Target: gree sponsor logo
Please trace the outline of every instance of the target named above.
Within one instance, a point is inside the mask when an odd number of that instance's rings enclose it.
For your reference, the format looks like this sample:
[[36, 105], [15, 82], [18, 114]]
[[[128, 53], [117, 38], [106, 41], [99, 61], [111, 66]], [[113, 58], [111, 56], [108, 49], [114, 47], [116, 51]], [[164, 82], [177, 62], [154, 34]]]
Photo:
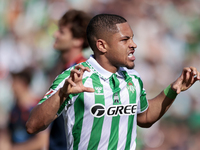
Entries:
[[95, 117], [99, 118], [103, 116], [105, 113], [105, 106], [101, 104], [96, 104], [92, 106], [90, 110], [91, 114]]
[[110, 106], [106, 109], [104, 105], [100, 104], [96, 104], [91, 107], [90, 112], [93, 116], [99, 118], [105, 115], [110, 117], [115, 116], [121, 115], [119, 116], [128, 115], [132, 115], [136, 114], [137, 110], [137, 104], [133, 104], [121, 105], [114, 105]]

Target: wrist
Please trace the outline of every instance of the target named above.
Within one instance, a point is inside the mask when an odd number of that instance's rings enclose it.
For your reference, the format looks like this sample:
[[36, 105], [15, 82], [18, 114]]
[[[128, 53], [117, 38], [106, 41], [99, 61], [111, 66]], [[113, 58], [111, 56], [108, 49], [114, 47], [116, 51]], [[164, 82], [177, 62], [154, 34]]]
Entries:
[[168, 86], [168, 87], [164, 89], [164, 92], [165, 96], [171, 99], [175, 99], [177, 95], [177, 92], [176, 91], [172, 89], [171, 85]]
[[66, 94], [63, 90], [63, 88], [60, 88], [59, 95], [61, 98], [66, 98], [70, 95], [68, 94]]

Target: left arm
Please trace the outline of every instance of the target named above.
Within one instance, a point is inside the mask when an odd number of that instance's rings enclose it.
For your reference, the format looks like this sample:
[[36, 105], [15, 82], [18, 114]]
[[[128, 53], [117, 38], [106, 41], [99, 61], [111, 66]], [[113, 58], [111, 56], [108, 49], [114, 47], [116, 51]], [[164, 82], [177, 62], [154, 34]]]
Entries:
[[[178, 79], [174, 82], [171, 85], [171, 89], [168, 91], [165, 90], [163, 91], [158, 95], [155, 98], [148, 100], [149, 105], [148, 109], [144, 112], [142, 113], [137, 115], [137, 122], [140, 127], [149, 127], [162, 117], [169, 108], [175, 99], [176, 95], [178, 94], [182, 91], [184, 91], [191, 87], [196, 81], [200, 80], [200, 74], [195, 67], [187, 67], [183, 69], [182, 73]], [[172, 97], [168, 95], [173, 95]]]

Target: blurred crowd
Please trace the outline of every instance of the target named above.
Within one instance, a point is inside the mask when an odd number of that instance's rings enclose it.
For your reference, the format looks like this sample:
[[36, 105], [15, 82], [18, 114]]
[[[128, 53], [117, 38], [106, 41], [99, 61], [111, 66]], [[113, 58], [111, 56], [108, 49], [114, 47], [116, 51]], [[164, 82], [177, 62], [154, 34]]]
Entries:
[[[147, 98], [152, 98], [177, 78], [181, 73], [183, 67], [190, 66], [195, 66], [200, 72], [200, 0], [150, 0], [142, 0], [138, 1], [134, 0], [43, 0], [1, 0], [0, 3], [0, 100], [0, 130], [5, 128], [8, 124], [10, 112], [15, 103], [16, 96], [13, 87], [13, 74], [17, 73], [27, 68], [31, 68], [32, 72], [32, 77], [30, 87], [32, 94], [40, 99], [48, 89], [52, 81], [51, 74], [55, 65], [58, 61], [59, 55], [52, 47], [54, 41], [53, 34], [57, 29], [57, 20], [68, 10], [73, 9], [82, 10], [93, 15], [100, 13], [112, 13], [120, 15], [127, 19], [133, 30], [135, 43], [138, 45], [135, 53], [136, 59], [136, 69], [140, 74], [147, 92]], [[144, 129], [138, 128], [137, 150], [198, 150], [200, 146], [199, 142], [200, 138], [200, 83], [198, 82], [193, 87], [177, 96], [176, 100], [163, 118], [149, 129]], [[86, 49], [84, 52], [86, 58], [92, 53], [90, 49]]]

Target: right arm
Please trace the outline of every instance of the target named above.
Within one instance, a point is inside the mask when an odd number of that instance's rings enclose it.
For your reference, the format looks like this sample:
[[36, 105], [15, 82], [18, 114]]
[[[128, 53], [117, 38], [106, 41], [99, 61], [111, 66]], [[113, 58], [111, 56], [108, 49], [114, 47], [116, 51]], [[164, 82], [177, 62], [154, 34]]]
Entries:
[[64, 101], [66, 98], [62, 92], [61, 93], [61, 89], [59, 89], [56, 93], [49, 98], [41, 104], [38, 105], [34, 107], [30, 114], [29, 118], [26, 124], [27, 132], [31, 134], [36, 133], [45, 129], [49, 126], [49, 124], [57, 118], [57, 113], [61, 105]]
[[26, 124], [27, 132], [31, 134], [34, 133], [36, 133], [43, 130], [47, 128], [50, 123], [57, 118], [57, 113], [60, 107], [65, 100], [71, 94], [79, 93], [84, 92], [94, 92], [94, 89], [92, 88], [83, 86], [82, 79], [82, 78], [84, 71], [90, 71], [89, 68], [85, 67], [81, 65], [78, 65], [72, 70], [71, 71], [69, 78], [65, 80], [64, 86], [58, 90], [55, 94], [50, 97], [41, 104], [38, 105], [32, 110], [28, 120]]

